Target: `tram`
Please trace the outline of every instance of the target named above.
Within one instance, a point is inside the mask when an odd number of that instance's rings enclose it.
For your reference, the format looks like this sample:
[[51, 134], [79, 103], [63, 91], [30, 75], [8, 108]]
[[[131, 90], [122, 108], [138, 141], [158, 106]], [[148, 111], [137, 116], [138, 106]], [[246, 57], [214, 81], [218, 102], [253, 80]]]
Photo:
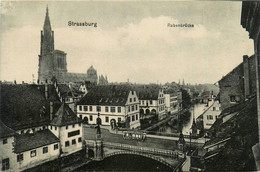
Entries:
[[146, 139], [146, 133], [138, 131], [124, 131], [123, 134], [123, 138], [126, 140], [136, 140], [145, 141]]

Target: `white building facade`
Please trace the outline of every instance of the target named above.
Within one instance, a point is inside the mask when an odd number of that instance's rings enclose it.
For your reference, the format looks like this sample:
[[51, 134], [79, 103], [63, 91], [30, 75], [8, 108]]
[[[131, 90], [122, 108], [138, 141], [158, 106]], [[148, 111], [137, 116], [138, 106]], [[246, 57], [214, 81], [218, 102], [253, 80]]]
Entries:
[[215, 99], [214, 101], [206, 111], [204, 112], [203, 117], [203, 126], [205, 130], [210, 129], [213, 124], [214, 124], [221, 112], [221, 105], [218, 100]]
[[[106, 126], [111, 126], [112, 129], [119, 123], [129, 121], [129, 128], [138, 128], [140, 125], [140, 117], [139, 110], [140, 106], [139, 104], [139, 100], [135, 91], [132, 91], [126, 88], [122, 89], [117, 88], [118, 86], [113, 87], [111, 86], [97, 86], [100, 87], [106, 87], [107, 91], [102, 93], [103, 89], [99, 88], [93, 91], [89, 94], [89, 92], [83, 99], [83, 101], [80, 101], [77, 106], [77, 116], [85, 121], [89, 124], [97, 124], [98, 112], [100, 115], [101, 121], [101, 125]], [[108, 97], [110, 93], [114, 94], [114, 96]], [[94, 97], [99, 97], [98, 100], [92, 98]], [[102, 97], [97, 95], [102, 94]]]

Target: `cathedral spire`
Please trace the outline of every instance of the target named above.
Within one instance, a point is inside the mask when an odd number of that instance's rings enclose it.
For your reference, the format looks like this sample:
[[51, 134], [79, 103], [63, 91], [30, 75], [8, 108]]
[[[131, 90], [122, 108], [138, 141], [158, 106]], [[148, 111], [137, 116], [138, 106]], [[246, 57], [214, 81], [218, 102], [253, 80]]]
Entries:
[[48, 6], [46, 8], [46, 13], [44, 25], [44, 32], [46, 31], [49, 32], [47, 31], [51, 32], [51, 26], [49, 17]]

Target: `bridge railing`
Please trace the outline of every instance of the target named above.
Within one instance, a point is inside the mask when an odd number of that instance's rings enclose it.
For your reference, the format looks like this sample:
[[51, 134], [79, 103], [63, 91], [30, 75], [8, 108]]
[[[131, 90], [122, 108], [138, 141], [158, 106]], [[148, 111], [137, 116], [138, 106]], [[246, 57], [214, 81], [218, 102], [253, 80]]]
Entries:
[[[179, 137], [179, 133], [168, 133], [162, 132], [150, 131], [146, 131], [147, 134], [155, 135], [162, 136], [175, 137]], [[189, 138], [189, 140], [191, 136], [191, 139], [198, 139], [199, 137], [200, 136], [196, 136], [192, 135], [194, 136], [187, 135], [183, 135], [184, 138]]]
[[154, 148], [144, 147], [136, 146], [125, 144], [116, 143], [108, 142], [103, 142], [103, 145], [106, 147], [114, 148], [117, 149], [133, 151], [137, 152], [148, 153], [158, 155], [169, 156], [167, 157], [177, 158], [178, 152], [176, 151], [160, 149]]

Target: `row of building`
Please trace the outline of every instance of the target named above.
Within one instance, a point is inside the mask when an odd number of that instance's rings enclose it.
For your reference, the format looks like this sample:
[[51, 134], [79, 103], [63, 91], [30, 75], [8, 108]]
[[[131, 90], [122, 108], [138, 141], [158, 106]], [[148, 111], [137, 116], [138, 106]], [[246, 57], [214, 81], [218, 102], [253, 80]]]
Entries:
[[237, 170], [256, 170], [256, 164], [254, 164], [254, 156], [252, 150], [253, 145], [257, 143], [258, 139], [257, 120], [258, 122], [257, 111], [257, 101], [256, 96], [257, 92], [256, 75], [256, 57], [258, 56], [253, 55], [249, 57], [245, 55], [243, 58], [243, 62], [241, 63], [219, 81], [219, 85], [220, 91], [219, 95], [207, 110], [203, 114], [203, 119], [204, 129], [207, 129], [206, 134], [209, 139], [202, 148], [195, 150], [191, 156], [191, 170]]
[[68, 105], [61, 101], [61, 97], [57, 92], [54, 85], [34, 85], [22, 84], [18, 85], [12, 84], [0, 84], [1, 89], [0, 136], [0, 169], [3, 171], [22, 171], [55, 159], [66, 156], [81, 150], [83, 141], [82, 136], [82, 122], [70, 108]]
[[[0, 84], [1, 98], [0, 134], [1, 148], [0, 159], [2, 171], [21, 171], [61, 157], [69, 155], [82, 149], [82, 125], [83, 121], [92, 124], [97, 124], [98, 112], [100, 115], [101, 125], [107, 125], [113, 128], [120, 127], [132, 129], [140, 127], [140, 119], [155, 115], [160, 119], [163, 119], [167, 113], [176, 113], [179, 105], [179, 98], [177, 94], [165, 94], [163, 90], [158, 86], [154, 85], [139, 86], [123, 85], [111, 85], [95, 86], [86, 90], [86, 93], [73, 90], [71, 86], [55, 82], [52, 85], [47, 83], [38, 85], [34, 84]], [[77, 97], [77, 108], [75, 113], [71, 102], [76, 102], [71, 97]], [[165, 106], [168, 102], [169, 107]], [[76, 92], [79, 95], [75, 96]]]
[[158, 117], [158, 120], [164, 119], [167, 114], [173, 114], [177, 112], [179, 108], [179, 104], [181, 103], [181, 92], [171, 93], [166, 94], [160, 86], [156, 85], [136, 85], [121, 84], [117, 85], [96, 86], [88, 90], [86, 94], [77, 104], [77, 115], [82, 119], [89, 124], [96, 124], [97, 115], [99, 114], [103, 125], [111, 126], [112, 127], [116, 126], [120, 126], [128, 128], [136, 128], [140, 127], [140, 119], [149, 118], [156, 116]]

